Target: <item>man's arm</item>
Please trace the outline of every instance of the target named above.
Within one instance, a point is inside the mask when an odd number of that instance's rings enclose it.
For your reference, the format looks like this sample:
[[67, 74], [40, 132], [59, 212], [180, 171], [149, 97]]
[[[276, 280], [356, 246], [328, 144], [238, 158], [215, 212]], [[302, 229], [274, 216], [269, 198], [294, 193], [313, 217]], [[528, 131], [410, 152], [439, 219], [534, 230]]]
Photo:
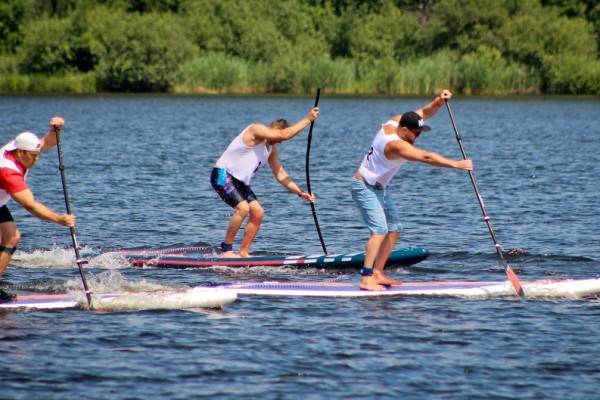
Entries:
[[284, 129], [274, 129], [262, 124], [252, 124], [247, 131], [248, 135], [248, 144], [253, 146], [264, 140], [274, 143], [278, 143], [284, 141], [292, 139], [307, 126], [317, 118], [319, 114], [319, 110], [318, 107], [314, 107], [304, 118], [294, 124]]
[[452, 97], [452, 93], [445, 89], [439, 95], [435, 97], [433, 101], [429, 103], [420, 109], [415, 112], [420, 115], [423, 119], [427, 119], [432, 117], [439, 111], [440, 107], [444, 104], [444, 100], [448, 100]]
[[457, 160], [449, 159], [437, 153], [425, 151], [414, 146], [407, 142], [398, 140], [388, 143], [386, 146], [386, 157], [388, 152], [392, 157], [387, 157], [394, 159], [400, 158], [400, 157], [410, 161], [415, 161], [425, 163], [433, 166], [440, 167], [452, 168], [470, 171], [473, 170], [472, 160]]
[[57, 142], [56, 131], [64, 129], [64, 118], [56, 116], [50, 119], [49, 126], [49, 130], [45, 136], [41, 140], [42, 145], [41, 148], [41, 152], [44, 152], [55, 146]]
[[30, 189], [26, 189], [16, 193], [12, 193], [11, 195], [13, 199], [29, 212], [40, 219], [56, 223], [70, 227], [74, 227], [76, 218], [74, 215], [68, 214], [59, 214], [53, 211], [35, 199]]
[[277, 147], [273, 146], [272, 152], [269, 158], [269, 164], [273, 174], [278, 182], [284, 187], [293, 193], [297, 195], [307, 201], [311, 202], [315, 202], [315, 196], [304, 191], [296, 184], [283, 167], [279, 159], [278, 154]]

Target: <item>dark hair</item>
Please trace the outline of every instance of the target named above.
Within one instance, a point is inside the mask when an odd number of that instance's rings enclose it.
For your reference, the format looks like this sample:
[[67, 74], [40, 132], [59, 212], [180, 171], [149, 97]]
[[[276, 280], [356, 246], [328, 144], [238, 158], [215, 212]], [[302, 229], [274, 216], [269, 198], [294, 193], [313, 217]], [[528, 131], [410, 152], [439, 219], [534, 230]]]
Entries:
[[278, 119], [272, 122], [271, 121], [270, 127], [274, 129], [284, 129], [290, 126], [290, 125], [287, 120], [283, 119]]

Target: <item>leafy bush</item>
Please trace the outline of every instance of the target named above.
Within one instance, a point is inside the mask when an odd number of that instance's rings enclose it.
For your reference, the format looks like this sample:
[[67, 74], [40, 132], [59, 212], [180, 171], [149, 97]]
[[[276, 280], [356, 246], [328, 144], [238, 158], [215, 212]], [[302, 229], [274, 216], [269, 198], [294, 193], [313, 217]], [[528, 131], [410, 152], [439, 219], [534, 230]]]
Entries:
[[99, 85], [102, 90], [113, 91], [133, 92], [166, 91], [175, 83], [179, 66], [194, 55], [194, 50], [184, 30], [175, 18], [166, 14], [146, 14], [142, 15], [121, 13], [117, 16], [104, 9], [95, 9], [94, 25], [91, 29], [101, 44], [102, 49], [98, 66], [96, 70]]
[[547, 92], [561, 94], [600, 94], [600, 61], [592, 59], [588, 57], [579, 57], [575, 55], [563, 54], [565, 55], [549, 56], [544, 58], [543, 74], [544, 86]]

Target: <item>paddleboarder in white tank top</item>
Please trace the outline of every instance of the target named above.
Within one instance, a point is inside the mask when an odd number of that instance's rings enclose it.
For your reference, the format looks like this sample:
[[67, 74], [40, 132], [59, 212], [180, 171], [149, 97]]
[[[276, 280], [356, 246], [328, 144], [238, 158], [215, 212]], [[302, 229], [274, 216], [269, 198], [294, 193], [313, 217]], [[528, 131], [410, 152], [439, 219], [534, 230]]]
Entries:
[[420, 109], [395, 116], [386, 122], [377, 133], [371, 146], [354, 176], [351, 189], [353, 198], [361, 213], [363, 219], [369, 229], [369, 237], [366, 245], [364, 266], [361, 270], [361, 288], [368, 290], [385, 290], [383, 285], [400, 284], [401, 282], [388, 277], [384, 273], [384, 268], [390, 254], [400, 235], [400, 221], [391, 194], [387, 189], [388, 184], [404, 163], [408, 161], [417, 161], [438, 167], [444, 167], [465, 170], [473, 170], [472, 160], [452, 160], [433, 152], [428, 152], [415, 147], [414, 143], [422, 132], [429, 131], [430, 127], [424, 124], [424, 120], [433, 117], [444, 103], [444, 99], [451, 99], [452, 93], [447, 90], [443, 90], [434, 100]]
[[[277, 181], [284, 187], [304, 200], [311, 202], [315, 201], [315, 196], [304, 191], [292, 179], [283, 167], [278, 156], [277, 144], [293, 138], [319, 116], [319, 107], [314, 107], [305, 117], [293, 125], [289, 125], [286, 120], [280, 119], [266, 125], [256, 123], [248, 126], [232, 141], [216, 163], [211, 174], [211, 184], [223, 201], [233, 208], [234, 212], [230, 219], [224, 240], [221, 244], [222, 257], [248, 257], [251, 245], [258, 232], [263, 219], [264, 210], [250, 187], [250, 183], [252, 178], [264, 164], [268, 163]], [[233, 243], [240, 228], [247, 215], [248, 220], [238, 254], [233, 252]]]

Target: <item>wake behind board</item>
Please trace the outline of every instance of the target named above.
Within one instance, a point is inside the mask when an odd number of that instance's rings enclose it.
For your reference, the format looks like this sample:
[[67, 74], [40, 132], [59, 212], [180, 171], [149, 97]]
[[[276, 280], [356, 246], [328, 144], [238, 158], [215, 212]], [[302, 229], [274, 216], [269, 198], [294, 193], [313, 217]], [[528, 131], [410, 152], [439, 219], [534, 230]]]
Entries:
[[[359, 252], [339, 254], [258, 254], [243, 258], [224, 258], [219, 256], [219, 251], [212, 247], [182, 246], [184, 247], [170, 247], [159, 249], [139, 249], [114, 251], [113, 254], [123, 257], [133, 266], [149, 266], [163, 268], [193, 268], [223, 266], [228, 267], [251, 267], [262, 266], [281, 267], [288, 266], [318, 268], [361, 268], [364, 262], [364, 252]], [[426, 259], [429, 254], [427, 249], [419, 247], [408, 247], [394, 249], [388, 260], [388, 265], [411, 265]]]
[[[92, 293], [92, 304], [94, 310], [111, 311], [155, 310], [201, 308], [220, 308], [236, 300], [237, 296], [235, 292], [225, 291], [215, 288], [191, 288], [193, 289], [146, 292], [120, 293]], [[87, 302], [82, 293], [66, 294], [19, 293], [14, 300], [0, 301], [0, 310], [14, 310], [29, 309], [42, 310], [65, 309], [87, 309]]]
[[[259, 296], [292, 297], [306, 296], [311, 297], [369, 297], [410, 296], [447, 297], [470, 298], [474, 299], [508, 297], [518, 297], [509, 281], [414, 281], [392, 286], [383, 291], [368, 291], [360, 289], [358, 282], [275, 282], [243, 283], [219, 286], [220, 290], [227, 290], [235, 293], [239, 296], [250, 295]], [[550, 279], [527, 281], [521, 281], [527, 299], [578, 299], [600, 296], [600, 278], [574, 280], [570, 279]]]

